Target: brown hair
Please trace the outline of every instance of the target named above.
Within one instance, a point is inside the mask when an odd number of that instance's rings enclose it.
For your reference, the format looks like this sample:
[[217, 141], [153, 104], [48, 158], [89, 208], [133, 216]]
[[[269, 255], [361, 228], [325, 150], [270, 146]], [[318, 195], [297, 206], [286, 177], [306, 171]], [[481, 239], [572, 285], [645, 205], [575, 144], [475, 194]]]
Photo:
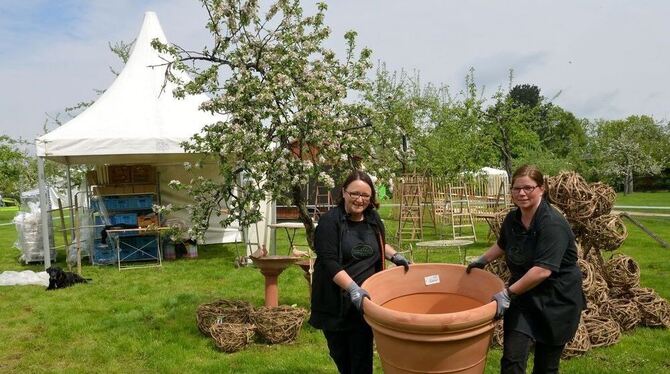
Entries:
[[368, 184], [371, 189], [371, 193], [370, 202], [366, 210], [374, 208], [377, 209], [379, 208], [379, 204], [376, 199], [376, 191], [372, 180], [368, 174], [360, 170], [355, 170], [351, 173], [350, 173], [342, 184], [339, 193], [339, 200], [338, 205], [343, 206], [344, 200], [342, 194], [342, 190], [345, 190], [353, 181], [360, 180]]
[[542, 173], [537, 166], [528, 164], [524, 164], [515, 170], [515, 172], [513, 173], [511, 182], [513, 186], [515, 180], [522, 177], [528, 177], [537, 183], [538, 186], [542, 187], [544, 184], [544, 177]]

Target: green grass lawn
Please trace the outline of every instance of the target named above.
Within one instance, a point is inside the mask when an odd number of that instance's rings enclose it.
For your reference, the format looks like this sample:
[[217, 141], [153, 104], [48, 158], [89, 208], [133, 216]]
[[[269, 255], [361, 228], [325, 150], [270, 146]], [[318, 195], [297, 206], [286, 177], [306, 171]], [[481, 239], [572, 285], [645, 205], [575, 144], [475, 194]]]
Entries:
[[[195, 311], [198, 305], [221, 298], [246, 300], [257, 306], [263, 303], [263, 277], [254, 267], [234, 268], [233, 261], [236, 253], [233, 245], [200, 246], [198, 259], [166, 261], [163, 267], [120, 271], [114, 266], [84, 266], [84, 276], [93, 279], [92, 283], [49, 292], [38, 286], [0, 287], [0, 342], [0, 372], [96, 373], [214, 372], [229, 373], [335, 373], [322, 333], [305, 324], [296, 343], [270, 346], [255, 344], [238, 353], [227, 354], [217, 351], [211, 341], [201, 335], [196, 326]], [[591, 350], [585, 356], [562, 362], [562, 373], [660, 373], [670, 371], [670, 330], [639, 328], [624, 335], [619, 343], [611, 347]], [[642, 285], [655, 288], [663, 297], [670, 299], [670, 250], [662, 248], [633, 225], [628, 224], [630, 236], [620, 251], [635, 257], [642, 269]], [[279, 277], [280, 303], [309, 308], [308, 285], [299, 268], [291, 267]], [[16, 260], [20, 252], [11, 247], [17, 235], [13, 225], [2, 225], [0, 229], [0, 270], [44, 270], [41, 264], [21, 265]], [[670, 242], [670, 217], [654, 218], [641, 217], [639, 221]], [[476, 227], [479, 241], [468, 248], [468, 256], [476, 255], [487, 249], [486, 226], [481, 224]], [[457, 251], [431, 251], [431, 262], [458, 262]], [[500, 349], [493, 349], [489, 354], [486, 373], [498, 373]], [[446, 230], [441, 225], [437, 231], [426, 222], [425, 239], [438, 239]], [[382, 214], [390, 234], [396, 230], [397, 223], [389, 218], [389, 208], [382, 208]], [[16, 210], [0, 209], [0, 224], [10, 222]], [[285, 248], [287, 241], [282, 231], [278, 231], [278, 248]], [[59, 250], [58, 265], [65, 267], [63, 250]], [[423, 261], [424, 251], [414, 253], [417, 261]], [[376, 372], [381, 372], [378, 359], [375, 359]], [[304, 235], [296, 239], [304, 243]]]
[[[636, 192], [626, 195], [622, 193], [618, 193], [615, 203], [616, 206], [626, 206], [626, 208], [617, 208], [618, 210], [622, 210], [636, 212], [670, 214], [670, 191], [655, 191], [653, 192]], [[635, 206], [645, 207], [655, 207], [655, 209], [631, 208]], [[662, 209], [658, 209], [657, 207], [665, 207]]]

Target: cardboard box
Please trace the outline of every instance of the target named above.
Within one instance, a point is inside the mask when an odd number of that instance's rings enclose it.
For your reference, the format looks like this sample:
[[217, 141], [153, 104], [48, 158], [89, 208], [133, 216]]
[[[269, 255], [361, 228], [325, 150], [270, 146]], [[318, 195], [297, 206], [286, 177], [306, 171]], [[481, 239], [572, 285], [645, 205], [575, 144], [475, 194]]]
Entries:
[[158, 226], [158, 218], [156, 214], [154, 213], [150, 213], [152, 214], [140, 215], [137, 218], [137, 225], [140, 227], [146, 227], [151, 225]]
[[279, 220], [291, 220], [298, 219], [299, 217], [299, 211], [297, 207], [285, 206], [277, 206], [276, 209], [276, 218]]
[[154, 167], [149, 165], [130, 165], [131, 173], [131, 177], [132, 183], [137, 184], [154, 184], [156, 181], [156, 172]]
[[112, 184], [127, 184], [132, 182], [131, 166], [126, 165], [108, 165], [109, 183]]
[[154, 184], [136, 184], [132, 186], [133, 190], [133, 193], [157, 193], [156, 185]]

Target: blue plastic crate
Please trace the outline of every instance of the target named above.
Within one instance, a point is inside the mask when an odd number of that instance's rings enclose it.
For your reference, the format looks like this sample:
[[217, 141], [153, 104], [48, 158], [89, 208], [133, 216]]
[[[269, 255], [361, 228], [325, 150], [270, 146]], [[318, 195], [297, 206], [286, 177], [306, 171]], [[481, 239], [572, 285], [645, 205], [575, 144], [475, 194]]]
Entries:
[[153, 205], [153, 200], [151, 197], [147, 196], [136, 196], [134, 200], [134, 207], [138, 209], [151, 209]]
[[107, 210], [111, 210], [118, 209], [118, 200], [120, 200], [116, 197], [104, 197], [103, 199], [104, 205]]
[[119, 197], [116, 202], [116, 207], [113, 209], [132, 209], [133, 207], [133, 197]]
[[124, 224], [131, 225], [137, 225], [137, 213], [124, 213], [122, 214], [115, 214], [110, 216], [110, 221], [112, 225]]
[[103, 246], [98, 243], [96, 243], [93, 250], [93, 254], [91, 258], [92, 263], [96, 265], [104, 265], [113, 264], [117, 262], [117, 256], [116, 252], [115, 247], [111, 245]]

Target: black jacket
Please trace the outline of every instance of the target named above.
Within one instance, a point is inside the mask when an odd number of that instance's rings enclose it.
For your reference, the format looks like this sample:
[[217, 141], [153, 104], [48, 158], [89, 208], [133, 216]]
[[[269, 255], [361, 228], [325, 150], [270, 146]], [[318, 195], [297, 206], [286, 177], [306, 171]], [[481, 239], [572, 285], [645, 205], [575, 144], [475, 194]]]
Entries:
[[[314, 271], [312, 279], [311, 314], [309, 324], [318, 329], [331, 330], [347, 330], [351, 324], [348, 317], [353, 307], [350, 301], [348, 294], [333, 282], [333, 278], [339, 271], [343, 270], [342, 251], [341, 245], [343, 236], [347, 228], [347, 217], [343, 206], [339, 205], [321, 217], [315, 232], [315, 250], [317, 257], [314, 266]], [[375, 272], [382, 270], [384, 263], [384, 256], [383, 251], [385, 240], [385, 232], [383, 224], [376, 210], [368, 208], [365, 212], [365, 219], [375, 232], [379, 246], [381, 260], [375, 264]]]

